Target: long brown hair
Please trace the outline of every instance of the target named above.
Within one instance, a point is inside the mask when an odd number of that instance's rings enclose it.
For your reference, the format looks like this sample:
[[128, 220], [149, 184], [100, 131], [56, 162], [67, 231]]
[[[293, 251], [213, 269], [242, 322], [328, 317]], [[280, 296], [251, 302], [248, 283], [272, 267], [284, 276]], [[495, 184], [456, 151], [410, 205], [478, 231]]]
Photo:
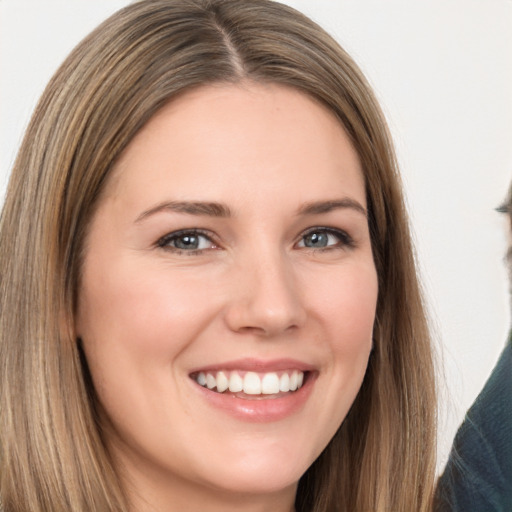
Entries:
[[242, 80], [282, 84], [314, 97], [338, 116], [359, 155], [365, 175], [372, 247], [379, 280], [379, 293], [374, 332], [374, 346], [363, 385], [345, 421], [323, 453], [301, 479], [296, 500], [297, 512], [358, 511], [427, 511], [430, 507], [435, 461], [435, 390], [431, 345], [420, 292], [396, 162], [384, 118], [365, 78], [345, 51], [315, 23], [289, 7], [265, 0], [142, 0], [117, 12], [78, 45], [50, 81], [33, 115], [13, 169], [0, 222], [0, 493], [4, 511], [119, 511], [127, 509], [121, 483], [103, 443], [95, 411], [94, 392], [73, 331], [73, 318], [79, 285], [84, 236], [112, 166], [140, 128], [165, 104], [184, 91], [212, 82], [236, 83]]

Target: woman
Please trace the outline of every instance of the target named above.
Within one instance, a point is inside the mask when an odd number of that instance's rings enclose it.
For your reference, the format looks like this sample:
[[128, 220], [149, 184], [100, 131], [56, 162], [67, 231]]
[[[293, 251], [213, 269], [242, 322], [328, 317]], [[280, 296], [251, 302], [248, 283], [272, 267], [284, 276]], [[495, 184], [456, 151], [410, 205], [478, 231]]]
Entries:
[[290, 8], [267, 1], [187, 1], [147, 0], [130, 5], [105, 22], [75, 49], [50, 82], [34, 114], [13, 169], [1, 222], [1, 497], [4, 511], [25, 510], [343, 510], [429, 510], [435, 459], [435, 399], [431, 350], [393, 151], [383, 117], [365, 79], [347, 54], [317, 25]]

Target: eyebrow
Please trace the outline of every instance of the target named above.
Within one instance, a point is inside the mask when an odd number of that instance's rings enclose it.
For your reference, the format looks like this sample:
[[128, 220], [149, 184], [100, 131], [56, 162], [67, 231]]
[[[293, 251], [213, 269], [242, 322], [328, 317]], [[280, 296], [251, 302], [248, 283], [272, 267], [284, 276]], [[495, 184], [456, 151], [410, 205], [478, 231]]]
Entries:
[[225, 205], [220, 203], [214, 202], [186, 201], [166, 201], [155, 206], [145, 211], [137, 217], [135, 222], [137, 223], [152, 215], [161, 212], [167, 211], [199, 216], [224, 217], [223, 218], [231, 216], [231, 210]]
[[303, 204], [299, 209], [299, 215], [310, 215], [327, 213], [339, 209], [351, 209], [363, 215], [367, 219], [367, 210], [356, 200], [349, 198], [344, 198], [340, 199], [336, 199], [332, 200], [311, 202]]
[[[194, 201], [165, 201], [141, 213], [134, 222], [138, 223], [150, 216], [157, 213], [169, 211], [170, 212], [183, 213], [191, 215], [227, 218], [232, 216], [230, 208], [223, 203]], [[367, 217], [367, 210], [357, 201], [350, 198], [343, 198], [333, 200], [309, 202], [302, 205], [298, 210], [298, 215], [313, 215], [327, 213], [339, 209], [351, 209]]]

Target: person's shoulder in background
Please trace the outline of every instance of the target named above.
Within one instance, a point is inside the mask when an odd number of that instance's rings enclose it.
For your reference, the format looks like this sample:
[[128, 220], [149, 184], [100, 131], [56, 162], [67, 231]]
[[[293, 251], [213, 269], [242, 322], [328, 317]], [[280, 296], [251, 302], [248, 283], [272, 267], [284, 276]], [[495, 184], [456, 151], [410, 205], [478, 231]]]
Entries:
[[465, 418], [456, 435], [447, 465], [437, 484], [435, 512], [512, 512], [512, 330], [508, 341], [490, 377], [479, 395], [467, 413]]

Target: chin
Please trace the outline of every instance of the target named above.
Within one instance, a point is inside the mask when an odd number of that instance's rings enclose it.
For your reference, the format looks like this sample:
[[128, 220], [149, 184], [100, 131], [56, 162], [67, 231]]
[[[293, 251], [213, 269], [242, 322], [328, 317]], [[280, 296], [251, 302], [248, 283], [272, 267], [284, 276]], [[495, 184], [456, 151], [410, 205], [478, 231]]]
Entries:
[[[259, 452], [250, 457], [246, 455], [241, 457], [233, 464], [226, 461], [221, 470], [212, 471], [215, 480], [214, 486], [224, 488], [227, 492], [247, 494], [272, 494], [291, 488], [295, 489], [299, 480], [309, 467], [310, 461], [297, 460], [284, 454], [277, 458], [275, 453], [266, 457]], [[295, 452], [299, 454], [299, 448]]]
[[243, 473], [239, 472], [236, 474], [226, 475], [226, 479], [214, 483], [217, 488], [222, 489], [229, 493], [251, 495], [266, 495], [283, 492], [288, 489], [295, 490], [302, 473], [298, 472], [280, 473], [273, 469], [265, 468], [265, 470], [259, 471], [250, 470]]

